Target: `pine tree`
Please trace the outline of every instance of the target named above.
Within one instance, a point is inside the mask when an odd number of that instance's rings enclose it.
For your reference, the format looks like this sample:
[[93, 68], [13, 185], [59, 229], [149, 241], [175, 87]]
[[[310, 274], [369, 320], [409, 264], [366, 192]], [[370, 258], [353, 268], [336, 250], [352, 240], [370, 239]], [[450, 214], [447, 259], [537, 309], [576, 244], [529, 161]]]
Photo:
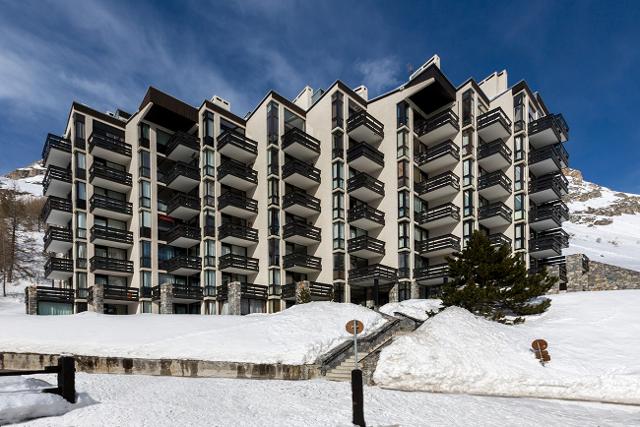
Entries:
[[[545, 272], [534, 274], [528, 274], [525, 263], [519, 256], [511, 254], [510, 246], [504, 245], [496, 248], [492, 246], [487, 236], [479, 232], [474, 232], [464, 250], [448, 259], [450, 281], [443, 286], [442, 300], [445, 307], [458, 306], [466, 309], [473, 313], [501, 322], [505, 322], [505, 316], [518, 316], [542, 313], [550, 306], [550, 299], [537, 299], [544, 294], [553, 286], [557, 279], [549, 276]], [[513, 321], [517, 323], [524, 321], [520, 316]]]

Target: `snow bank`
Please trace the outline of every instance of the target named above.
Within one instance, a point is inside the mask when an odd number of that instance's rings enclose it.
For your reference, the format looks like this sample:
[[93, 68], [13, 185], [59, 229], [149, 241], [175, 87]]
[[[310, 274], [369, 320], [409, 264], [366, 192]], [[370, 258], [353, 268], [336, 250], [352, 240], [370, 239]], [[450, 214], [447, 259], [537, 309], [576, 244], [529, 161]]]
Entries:
[[401, 313], [419, 320], [424, 320], [428, 319], [427, 312], [437, 312], [440, 308], [442, 303], [440, 299], [411, 299], [400, 302], [388, 303], [380, 308], [380, 311], [385, 314], [393, 316], [397, 312]]
[[[528, 319], [524, 325], [508, 326], [478, 318], [462, 308], [451, 307], [427, 321], [412, 334], [399, 338], [382, 351], [374, 379], [381, 386], [396, 389], [498, 395], [580, 399], [623, 403], [640, 404], [640, 318], [640, 290], [580, 293], [554, 296], [550, 310], [545, 314]], [[536, 337], [548, 340], [551, 362], [545, 367], [541, 366], [530, 351], [530, 344]]]
[[0, 314], [0, 351], [16, 352], [67, 353], [86, 355], [143, 358], [164, 358], [263, 363], [304, 364], [313, 363], [322, 354], [337, 346], [350, 337], [343, 327], [347, 321], [356, 318], [364, 323], [366, 335], [386, 322], [381, 315], [358, 305], [327, 302], [314, 302], [296, 306], [279, 313], [243, 316], [161, 315], [146, 314], [123, 316], [111, 316], [87, 312], [68, 316], [21, 316]]

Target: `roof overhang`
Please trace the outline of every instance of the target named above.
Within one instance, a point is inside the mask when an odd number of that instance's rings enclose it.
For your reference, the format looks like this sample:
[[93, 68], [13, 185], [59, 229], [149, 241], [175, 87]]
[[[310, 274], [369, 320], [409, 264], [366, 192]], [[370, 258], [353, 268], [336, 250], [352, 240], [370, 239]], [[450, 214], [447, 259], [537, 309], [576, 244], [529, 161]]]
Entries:
[[408, 96], [408, 100], [425, 114], [428, 115], [455, 101], [456, 97], [456, 89], [436, 65], [431, 65], [407, 84], [405, 86], [405, 90], [408, 90], [415, 86], [426, 82], [426, 85], [421, 89]]
[[142, 102], [139, 107], [139, 110], [143, 110], [147, 105], [151, 104], [150, 108], [148, 108], [142, 118], [146, 120], [157, 124], [173, 131], [189, 131], [198, 121], [198, 110], [195, 108], [175, 98], [150, 86]]

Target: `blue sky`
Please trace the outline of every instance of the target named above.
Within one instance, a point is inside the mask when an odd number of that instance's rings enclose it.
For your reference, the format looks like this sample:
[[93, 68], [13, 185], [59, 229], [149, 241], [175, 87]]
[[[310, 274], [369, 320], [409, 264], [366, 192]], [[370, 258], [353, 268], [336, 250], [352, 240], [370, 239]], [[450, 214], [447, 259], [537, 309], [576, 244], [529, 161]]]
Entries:
[[511, 84], [523, 79], [542, 94], [550, 110], [563, 113], [571, 128], [571, 139], [567, 146], [572, 166], [581, 169], [587, 178], [622, 191], [640, 192], [640, 80], [637, 76], [640, 65], [640, 2], [529, 2], [429, 2], [301, 1], [275, 0], [154, 2], [85, 1], [0, 1], [0, 173], [39, 159], [46, 132], [61, 133], [73, 99], [103, 110], [135, 110], [149, 84], [197, 106], [215, 93], [231, 101], [233, 112], [243, 116], [272, 88], [291, 98], [306, 84], [322, 89], [338, 78], [353, 86], [365, 83], [371, 97], [407, 79], [409, 66], [417, 67], [435, 53], [440, 54], [442, 69], [456, 85], [471, 77], [479, 80], [496, 70], [508, 69]]

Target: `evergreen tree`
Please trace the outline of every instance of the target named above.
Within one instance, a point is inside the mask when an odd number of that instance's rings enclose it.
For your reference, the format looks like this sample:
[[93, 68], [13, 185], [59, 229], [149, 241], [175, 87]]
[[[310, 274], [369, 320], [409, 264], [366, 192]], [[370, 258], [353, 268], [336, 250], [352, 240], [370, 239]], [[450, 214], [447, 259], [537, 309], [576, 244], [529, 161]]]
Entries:
[[[504, 245], [496, 248], [492, 246], [487, 236], [476, 231], [471, 237], [465, 249], [448, 260], [450, 281], [443, 286], [442, 298], [444, 307], [458, 306], [466, 309], [473, 313], [498, 321], [505, 322], [505, 316], [518, 316], [542, 313], [550, 306], [550, 299], [535, 300], [547, 292], [553, 286], [557, 279], [547, 275], [546, 271], [534, 274], [528, 274], [525, 263], [519, 256], [511, 254], [510, 246]], [[524, 321], [520, 316], [513, 321], [517, 323]]]

